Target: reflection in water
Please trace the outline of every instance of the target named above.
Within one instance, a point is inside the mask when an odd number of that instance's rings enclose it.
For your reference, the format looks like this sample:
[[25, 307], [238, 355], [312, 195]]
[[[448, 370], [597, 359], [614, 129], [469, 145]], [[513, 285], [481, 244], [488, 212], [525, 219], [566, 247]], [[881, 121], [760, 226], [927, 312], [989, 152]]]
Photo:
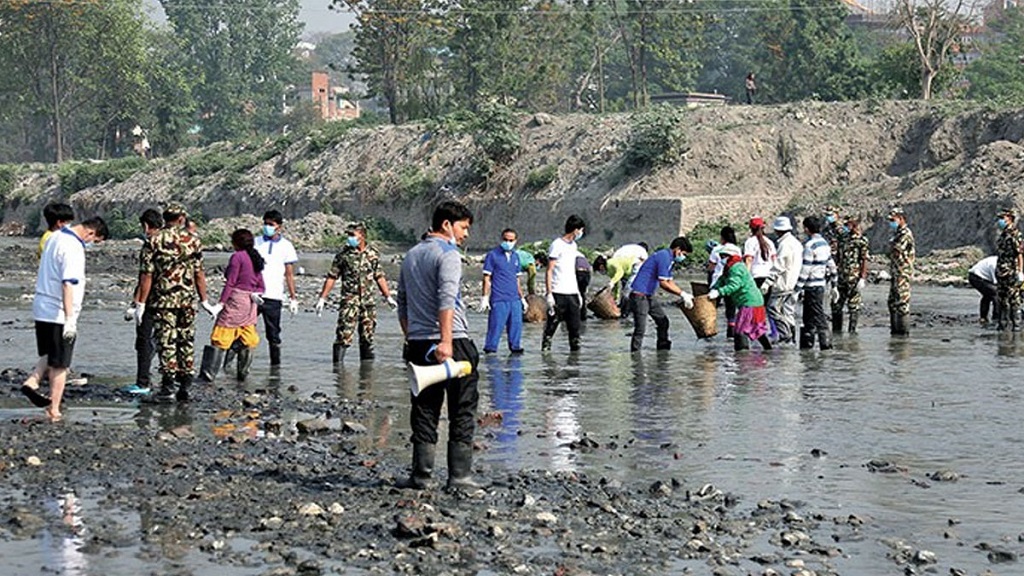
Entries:
[[518, 451], [518, 436], [521, 425], [520, 414], [524, 405], [524, 379], [521, 356], [515, 355], [502, 359], [491, 353], [484, 358], [484, 379], [489, 382], [493, 409], [503, 414], [499, 430], [495, 433], [496, 447], [494, 452], [507, 457], [510, 465], [519, 460], [515, 458]]
[[346, 365], [335, 366], [334, 369], [339, 397], [346, 400], [368, 400], [372, 398], [375, 368], [374, 362], [363, 361], [358, 363], [358, 366]]
[[48, 566], [41, 569], [45, 572], [49, 571], [70, 576], [85, 576], [88, 572], [88, 559], [80, 550], [84, 543], [85, 528], [82, 517], [82, 511], [79, 501], [73, 492], [68, 492], [53, 500], [47, 507], [52, 512], [61, 516], [63, 527], [58, 533], [46, 532], [40, 542], [44, 545], [45, 560]]

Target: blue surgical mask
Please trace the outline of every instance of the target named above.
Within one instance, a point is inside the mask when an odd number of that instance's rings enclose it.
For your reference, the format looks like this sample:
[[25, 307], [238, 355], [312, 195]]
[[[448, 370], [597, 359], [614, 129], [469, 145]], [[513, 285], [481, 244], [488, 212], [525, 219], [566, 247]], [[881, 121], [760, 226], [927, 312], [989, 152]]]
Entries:
[[264, 236], [269, 238], [274, 236], [277, 232], [277, 228], [274, 226], [265, 224], [262, 229]]
[[833, 223], [837, 220], [836, 219], [834, 215], [830, 215], [826, 216], [826, 221], [829, 223]]
[[679, 264], [683, 263], [686, 259], [686, 255], [684, 254], [680, 254], [678, 255], [674, 255], [674, 262], [678, 264]]
[[889, 225], [892, 230], [897, 230], [899, 227], [899, 223], [895, 221], [891, 221], [890, 220]]
[[997, 220], [997, 225], [999, 229], [1004, 229], [1007, 227], [1007, 223], [1005, 219], [1001, 218]]
[[449, 244], [453, 246], [458, 247], [458, 244], [456, 239], [454, 236], [450, 236], [447, 240]]
[[514, 241], [502, 241], [500, 247], [506, 252], [510, 252], [514, 249], [516, 242]]
[[583, 230], [579, 230], [581, 231], [576, 232], [574, 238], [575, 242], [581, 240], [584, 235], [584, 234]]
[[351, 247], [356, 248], [358, 247], [360, 243], [358, 237], [354, 236], [348, 236], [347, 239], [347, 245]]
[[843, 225], [842, 230], [844, 234], [848, 234], [850, 233], [850, 229], [849, 226], [844, 226]]

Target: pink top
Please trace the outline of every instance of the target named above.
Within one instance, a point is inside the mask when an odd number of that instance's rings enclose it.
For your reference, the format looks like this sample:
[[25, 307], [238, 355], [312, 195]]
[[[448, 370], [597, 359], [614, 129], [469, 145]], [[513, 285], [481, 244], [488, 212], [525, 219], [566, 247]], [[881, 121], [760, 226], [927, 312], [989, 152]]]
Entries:
[[224, 305], [224, 310], [217, 316], [216, 325], [224, 327], [241, 327], [255, 325], [257, 316], [257, 306], [251, 299], [251, 293], [263, 293], [265, 289], [264, 282], [261, 274], [255, 272], [250, 257], [246, 251], [236, 251], [230, 258], [225, 272], [226, 276], [226, 282], [219, 301]]

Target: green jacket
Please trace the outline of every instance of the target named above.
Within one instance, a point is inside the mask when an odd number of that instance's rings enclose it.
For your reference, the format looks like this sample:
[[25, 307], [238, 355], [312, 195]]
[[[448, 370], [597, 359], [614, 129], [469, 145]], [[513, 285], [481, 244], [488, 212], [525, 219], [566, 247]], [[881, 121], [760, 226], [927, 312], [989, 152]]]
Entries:
[[730, 267], [718, 280], [713, 288], [717, 290], [721, 296], [731, 298], [736, 307], [755, 307], [764, 306], [764, 299], [748, 269], [743, 263], [739, 262]]

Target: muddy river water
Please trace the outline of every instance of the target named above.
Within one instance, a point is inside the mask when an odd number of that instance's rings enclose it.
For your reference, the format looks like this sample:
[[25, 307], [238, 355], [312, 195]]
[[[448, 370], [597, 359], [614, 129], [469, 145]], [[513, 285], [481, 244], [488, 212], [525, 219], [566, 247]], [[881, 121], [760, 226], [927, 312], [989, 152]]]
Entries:
[[[913, 332], [909, 339], [892, 339], [883, 323], [885, 287], [869, 286], [865, 303], [871, 309], [858, 336], [837, 336], [835, 350], [826, 352], [783, 349], [735, 353], [725, 340], [696, 341], [682, 314], [672, 313], [673, 350], [655, 353], [652, 333], [641, 356], [628, 354], [628, 323], [587, 321], [581, 354], [569, 355], [564, 334], [558, 333], [552, 354], [539, 353], [540, 325], [526, 325], [524, 356], [510, 356], [504, 351], [481, 359], [481, 412], [501, 412], [501, 422], [480, 429], [478, 461], [484, 470], [577, 470], [626, 482], [672, 477], [698, 484], [711, 483], [750, 502], [781, 497], [810, 502], [827, 515], [856, 514], [876, 526], [873, 538], [843, 544], [848, 558], [836, 563], [841, 574], [894, 574], [883, 538], [897, 537], [938, 554], [944, 562], [977, 573], [990, 568], [997, 574], [1020, 573], [1020, 564], [994, 565], [975, 545], [985, 541], [1020, 552], [1019, 536], [1024, 534], [1024, 444], [1022, 370], [1024, 336], [998, 334], [975, 324], [976, 294], [968, 289], [915, 287]], [[329, 362], [334, 319], [305, 312], [284, 319], [284, 364], [279, 373], [270, 374], [263, 343], [248, 386], [301, 396], [317, 393], [379, 402], [367, 436], [404, 460], [408, 404], [407, 379], [400, 360], [401, 334], [394, 315], [383, 308], [378, 332], [376, 361], [332, 372]], [[134, 368], [133, 331], [121, 318], [120, 306], [86, 306], [75, 356], [75, 369], [114, 387], [130, 384]], [[134, 555], [83, 557], [66, 538], [0, 541], [0, 558], [18, 558], [0, 574], [38, 573], [40, 564], [67, 574], [136, 573], [151, 565]], [[29, 367], [34, 353], [28, 301], [0, 308], [0, 366]], [[154, 425], [130, 403], [84, 405], [71, 401], [65, 409], [68, 422], [90, 421], [128, 427]], [[193, 574], [253, 573], [209, 565], [198, 558], [184, 560]], [[37, 414], [17, 400], [0, 403], [2, 420]], [[472, 312], [470, 321], [480, 347], [486, 317]], [[196, 339], [201, 343], [209, 333], [211, 321], [201, 317]], [[70, 506], [63, 494], [51, 494], [53, 512]], [[88, 521], [88, 498], [69, 504]], [[579, 450], [580, 439], [594, 440], [597, 446]], [[191, 423], [201, 435], [205, 425], [199, 418]], [[324, 263], [319, 260], [308, 263], [314, 271]], [[6, 486], [0, 492], [27, 488]]]

